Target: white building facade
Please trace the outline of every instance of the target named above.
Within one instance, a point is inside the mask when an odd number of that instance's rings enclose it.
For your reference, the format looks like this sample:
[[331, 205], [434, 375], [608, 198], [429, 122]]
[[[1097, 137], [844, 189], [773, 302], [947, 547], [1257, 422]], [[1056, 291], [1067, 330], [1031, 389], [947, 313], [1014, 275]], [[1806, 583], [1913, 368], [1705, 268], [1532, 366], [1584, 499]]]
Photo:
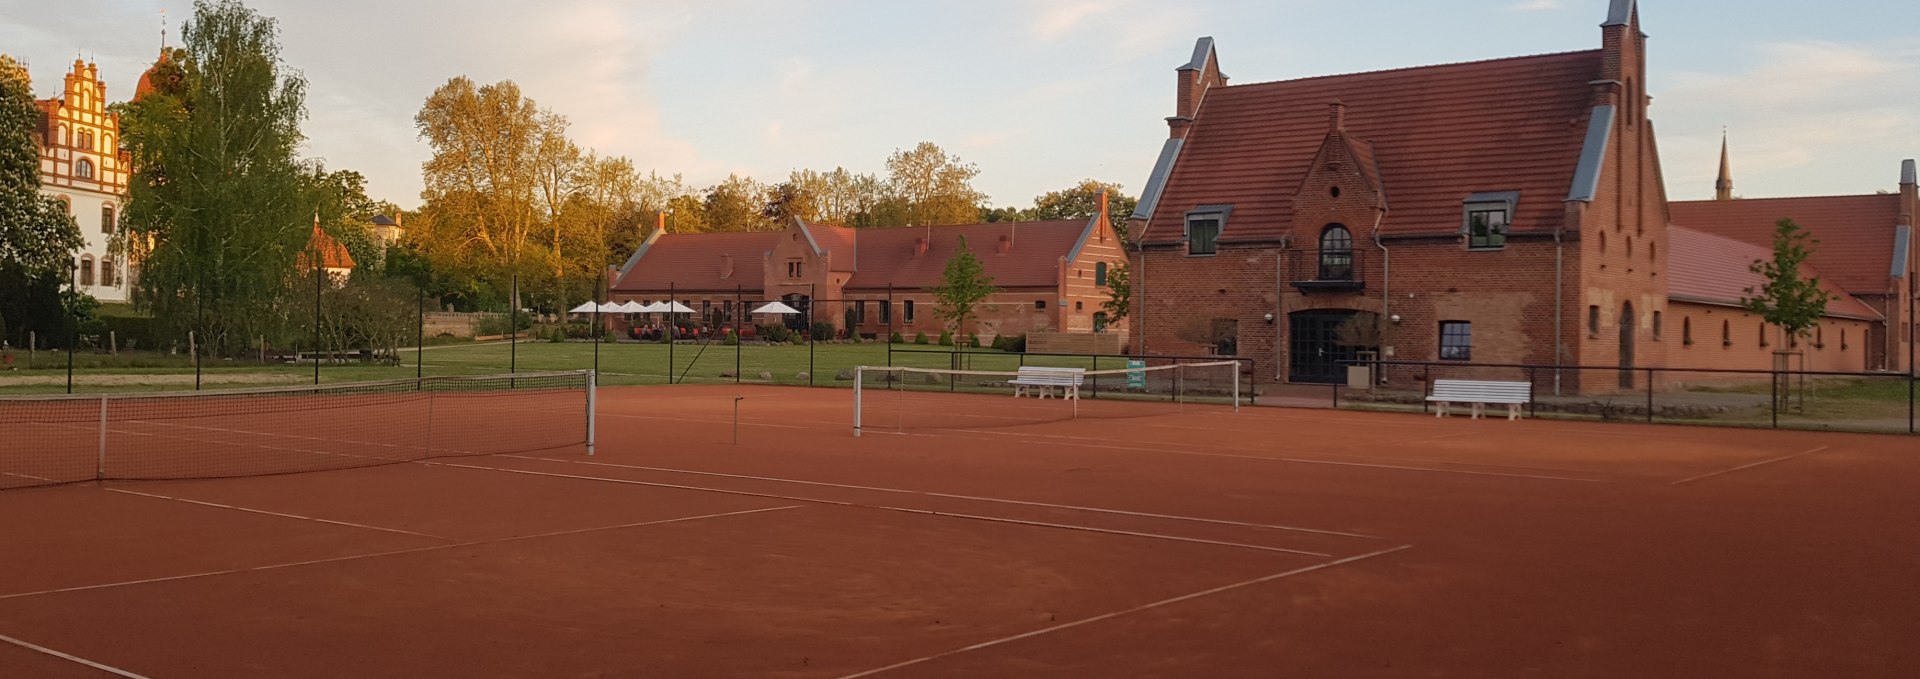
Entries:
[[61, 96], [35, 102], [41, 114], [39, 123], [41, 191], [64, 205], [78, 225], [86, 245], [75, 257], [72, 279], [79, 291], [105, 302], [127, 302], [137, 268], [110, 252], [110, 244], [119, 224], [131, 170], [127, 154], [121, 150], [118, 115], [107, 111], [106, 88], [95, 65], [76, 60], [65, 78]]

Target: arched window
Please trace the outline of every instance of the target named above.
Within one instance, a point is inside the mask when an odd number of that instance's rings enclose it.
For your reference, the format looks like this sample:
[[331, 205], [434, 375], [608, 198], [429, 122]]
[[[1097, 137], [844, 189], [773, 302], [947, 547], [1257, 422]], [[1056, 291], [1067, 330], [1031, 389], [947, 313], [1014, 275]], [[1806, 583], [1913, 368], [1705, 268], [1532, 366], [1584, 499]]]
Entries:
[[58, 129], [57, 141], [56, 143], [63, 146], [67, 146], [72, 144], [71, 138], [69, 130], [65, 125], [61, 125]]
[[95, 284], [95, 277], [94, 262], [91, 256], [83, 256], [80, 261], [79, 276], [79, 285], [91, 286]]
[[1342, 225], [1334, 224], [1326, 227], [1322, 232], [1319, 243], [1319, 280], [1353, 280], [1353, 258], [1351, 233]]
[[106, 287], [114, 287], [117, 283], [117, 275], [113, 258], [101, 258], [99, 265], [99, 281], [101, 286]]
[[103, 136], [103, 152], [107, 152], [109, 153], [117, 150], [114, 145], [113, 135], [108, 134]]
[[92, 179], [94, 172], [92, 161], [83, 158], [75, 162], [74, 173], [76, 177], [84, 179]]
[[102, 233], [112, 234], [115, 229], [115, 213], [113, 205], [103, 205], [101, 209], [101, 218], [100, 229]]
[[92, 132], [84, 131], [79, 134], [80, 142], [79, 146], [85, 149], [92, 150], [95, 148], [94, 143], [94, 137]]
[[1108, 264], [1104, 262], [1098, 262], [1095, 267], [1095, 286], [1107, 286]]

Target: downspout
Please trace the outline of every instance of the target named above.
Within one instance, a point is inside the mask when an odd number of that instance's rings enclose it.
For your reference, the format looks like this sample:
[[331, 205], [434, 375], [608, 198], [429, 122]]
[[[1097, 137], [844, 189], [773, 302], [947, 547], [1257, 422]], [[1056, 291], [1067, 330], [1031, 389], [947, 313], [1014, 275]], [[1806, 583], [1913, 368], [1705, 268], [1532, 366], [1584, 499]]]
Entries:
[[1563, 225], [1556, 225], [1554, 232], [1555, 252], [1554, 336], [1555, 340], [1554, 365], [1554, 396], [1562, 396], [1562, 370], [1558, 367], [1564, 363], [1563, 322], [1563, 268], [1564, 246], [1563, 235], [1564, 229]]
[[[1383, 353], [1386, 337], [1385, 329], [1392, 319], [1390, 312], [1391, 302], [1391, 264], [1390, 251], [1380, 237], [1380, 230], [1386, 210], [1379, 210], [1376, 215], [1376, 220], [1372, 230], [1372, 237], [1376, 246], [1382, 251], [1383, 272], [1382, 281], [1382, 295], [1381, 330], [1383, 347], [1377, 348], [1377, 352]], [[1375, 384], [1384, 384], [1384, 375], [1369, 375]], [[1386, 357], [1376, 355], [1376, 360]]]
[[[1146, 339], [1146, 306], [1145, 302], [1146, 276], [1146, 255], [1144, 243], [1132, 243], [1132, 248], [1139, 257], [1136, 271], [1130, 271], [1131, 298], [1128, 303], [1134, 323], [1129, 325], [1137, 337], [1137, 354], [1143, 356], [1147, 354]], [[1143, 227], [1140, 236], [1144, 240], [1146, 231]]]

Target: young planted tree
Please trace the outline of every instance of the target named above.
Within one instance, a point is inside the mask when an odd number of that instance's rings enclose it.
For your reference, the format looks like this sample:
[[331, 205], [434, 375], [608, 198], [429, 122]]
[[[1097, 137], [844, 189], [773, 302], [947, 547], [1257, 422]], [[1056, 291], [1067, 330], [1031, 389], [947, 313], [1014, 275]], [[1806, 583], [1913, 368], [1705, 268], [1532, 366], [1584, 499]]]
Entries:
[[1806, 338], [1824, 315], [1827, 304], [1836, 297], [1820, 287], [1820, 278], [1803, 278], [1802, 267], [1819, 243], [1790, 219], [1782, 219], [1777, 222], [1774, 233], [1772, 261], [1754, 261], [1750, 266], [1751, 271], [1764, 277], [1766, 282], [1760, 289], [1747, 288], [1741, 302], [1743, 307], [1779, 328], [1791, 338]]
[[156, 317], [172, 320], [178, 330], [198, 326], [203, 342], [214, 350], [232, 354], [248, 346], [286, 316], [281, 305], [298, 256], [309, 240], [313, 210], [296, 152], [303, 138], [305, 80], [281, 61], [275, 22], [234, 0], [202, 0], [182, 30], [182, 47], [166, 53], [155, 90], [122, 108], [123, 139], [135, 167], [116, 249], [143, 262], [135, 301], [151, 307]]
[[1125, 262], [1111, 268], [1107, 275], [1108, 299], [1101, 303], [1102, 310], [1106, 312], [1109, 323], [1117, 323], [1131, 316], [1132, 292], [1130, 278], [1130, 266]]
[[999, 290], [992, 285], [993, 278], [985, 273], [980, 262], [968, 249], [965, 238], [960, 236], [956, 251], [949, 260], [943, 274], [942, 285], [930, 290], [935, 296], [937, 303], [936, 312], [945, 323], [945, 327], [956, 336], [960, 336], [965, 325], [976, 318], [980, 307], [987, 298]]

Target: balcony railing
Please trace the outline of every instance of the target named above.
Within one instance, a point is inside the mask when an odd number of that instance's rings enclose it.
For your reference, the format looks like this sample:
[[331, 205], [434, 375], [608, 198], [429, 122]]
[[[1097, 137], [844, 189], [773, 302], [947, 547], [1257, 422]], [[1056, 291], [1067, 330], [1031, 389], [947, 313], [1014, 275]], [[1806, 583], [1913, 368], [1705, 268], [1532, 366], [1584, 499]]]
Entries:
[[1304, 292], [1321, 291], [1355, 291], [1364, 290], [1364, 250], [1294, 250], [1288, 252], [1288, 277], [1293, 287]]

